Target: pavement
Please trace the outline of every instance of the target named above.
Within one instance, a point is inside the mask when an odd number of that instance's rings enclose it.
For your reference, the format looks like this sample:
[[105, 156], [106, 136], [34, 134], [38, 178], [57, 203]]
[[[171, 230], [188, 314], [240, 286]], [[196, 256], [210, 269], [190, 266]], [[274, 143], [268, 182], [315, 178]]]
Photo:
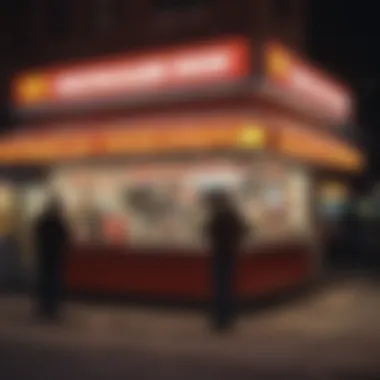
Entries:
[[207, 316], [200, 312], [164, 310], [121, 306], [103, 306], [71, 302], [67, 304], [64, 320], [58, 325], [41, 325], [30, 318], [32, 307], [30, 300], [22, 296], [0, 297], [0, 373], [6, 374], [5, 379], [65, 379], [83, 376], [87, 379], [119, 378], [166, 379], [228, 379], [238, 377], [242, 379], [380, 379], [380, 282], [365, 277], [333, 282], [324, 286], [308, 297], [257, 312], [241, 315], [235, 330], [224, 336], [215, 335], [209, 330]]

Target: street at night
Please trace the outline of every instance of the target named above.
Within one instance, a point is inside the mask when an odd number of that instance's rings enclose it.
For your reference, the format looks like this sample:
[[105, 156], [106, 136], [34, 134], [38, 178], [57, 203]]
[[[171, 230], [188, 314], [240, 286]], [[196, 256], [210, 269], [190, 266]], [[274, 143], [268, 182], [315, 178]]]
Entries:
[[123, 379], [127, 378], [184, 379], [234, 378], [249, 379], [374, 379], [380, 376], [378, 357], [380, 346], [380, 330], [378, 322], [380, 315], [380, 285], [374, 280], [352, 279], [322, 286], [310, 296], [242, 316], [236, 330], [225, 336], [215, 336], [208, 331], [205, 316], [198, 312], [132, 308], [128, 307], [85, 306], [79, 303], [69, 305], [65, 319], [61, 326], [41, 326], [30, 320], [30, 303], [24, 298], [1, 298], [2, 309], [7, 311], [1, 319], [1, 345], [0, 366], [5, 379], [65, 379], [83, 377], [87, 379]]

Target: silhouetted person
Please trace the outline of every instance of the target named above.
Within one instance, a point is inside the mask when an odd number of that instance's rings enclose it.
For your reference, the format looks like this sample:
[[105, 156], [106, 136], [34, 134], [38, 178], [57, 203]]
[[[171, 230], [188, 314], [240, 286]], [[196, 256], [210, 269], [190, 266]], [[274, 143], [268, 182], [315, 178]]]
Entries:
[[210, 218], [206, 226], [206, 231], [212, 253], [213, 273], [213, 307], [212, 314], [214, 326], [219, 330], [223, 330], [233, 326], [235, 313], [234, 278], [237, 255], [244, 236], [246, 231], [246, 227], [241, 217], [227, 196], [222, 193], [212, 193], [208, 199], [210, 208]]
[[37, 220], [35, 228], [35, 236], [37, 255], [37, 264], [38, 282], [37, 287], [38, 307], [38, 311], [41, 317], [48, 319], [54, 319], [59, 316], [60, 306], [62, 296], [65, 259], [68, 247], [69, 235], [59, 200], [57, 199], [52, 199], [45, 210]]

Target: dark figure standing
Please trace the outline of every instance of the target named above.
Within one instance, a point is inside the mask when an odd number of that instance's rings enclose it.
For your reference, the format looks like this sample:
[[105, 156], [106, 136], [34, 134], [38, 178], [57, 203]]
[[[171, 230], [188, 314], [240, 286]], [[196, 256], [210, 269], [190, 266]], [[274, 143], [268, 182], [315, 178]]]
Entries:
[[238, 212], [232, 204], [231, 200], [224, 193], [214, 193], [209, 197], [210, 207], [210, 218], [206, 226], [206, 233], [211, 247], [213, 268], [213, 325], [219, 330], [225, 330], [233, 325], [235, 315], [234, 278], [237, 255], [245, 233], [246, 228]]
[[37, 221], [36, 226], [35, 235], [37, 255], [37, 276], [38, 285], [37, 289], [38, 305], [38, 311], [41, 317], [48, 319], [54, 319], [59, 317], [60, 305], [62, 296], [63, 278], [64, 274], [65, 258], [68, 246], [69, 235], [63, 215], [60, 202], [56, 199], [53, 199]]

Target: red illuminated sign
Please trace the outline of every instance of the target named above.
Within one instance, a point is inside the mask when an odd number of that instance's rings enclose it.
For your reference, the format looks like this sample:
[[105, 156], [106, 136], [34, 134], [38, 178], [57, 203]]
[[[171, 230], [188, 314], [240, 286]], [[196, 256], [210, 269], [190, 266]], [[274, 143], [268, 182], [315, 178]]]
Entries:
[[217, 43], [206, 43], [186, 48], [160, 52], [134, 57], [121, 57], [113, 59], [53, 69], [20, 75], [13, 84], [14, 101], [17, 106], [32, 106], [42, 104], [73, 102], [79, 100], [92, 100], [109, 96], [126, 95], [151, 92], [158, 90], [186, 88], [235, 79], [248, 74], [250, 70], [250, 51], [249, 44], [243, 39], [236, 38]]
[[270, 84], [276, 88], [285, 91], [280, 95], [287, 101], [292, 101], [293, 103], [326, 115], [340, 122], [344, 122], [351, 116], [353, 104], [351, 95], [349, 90], [326, 76], [314, 67], [303, 60], [281, 45], [276, 43], [272, 43], [267, 46], [265, 53], [266, 74]]

